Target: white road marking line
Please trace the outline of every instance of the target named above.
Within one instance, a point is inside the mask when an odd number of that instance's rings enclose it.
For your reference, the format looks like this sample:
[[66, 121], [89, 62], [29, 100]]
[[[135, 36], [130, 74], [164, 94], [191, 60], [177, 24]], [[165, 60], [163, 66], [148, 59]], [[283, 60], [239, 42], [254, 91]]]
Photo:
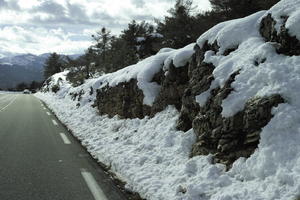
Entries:
[[54, 120], [52, 120], [53, 124], [56, 126], [58, 126], [58, 123]]
[[51, 114], [49, 112], [45, 112], [48, 113], [46, 114], [50, 116]]
[[17, 99], [18, 95], [16, 95], [16, 97], [11, 101], [10, 102], [9, 104], [8, 104], [4, 107], [0, 109], [0, 113], [1, 112], [7, 108], [9, 106]]
[[83, 177], [86, 183], [94, 197], [95, 200], [107, 200], [107, 199], [104, 193], [99, 186], [92, 174], [85, 169], [81, 169], [81, 174]]
[[47, 110], [45, 109], [47, 108], [43, 107], [44, 110]]
[[68, 138], [64, 133], [60, 133], [60, 135], [62, 139], [65, 144], [71, 144], [70, 140]]

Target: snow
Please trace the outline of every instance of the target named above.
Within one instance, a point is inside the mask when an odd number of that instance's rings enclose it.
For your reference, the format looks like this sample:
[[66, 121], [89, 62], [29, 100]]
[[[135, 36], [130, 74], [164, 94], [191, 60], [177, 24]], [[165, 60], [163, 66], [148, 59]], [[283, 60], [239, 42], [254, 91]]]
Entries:
[[[102, 88], [106, 86], [113, 87], [121, 83], [128, 82], [133, 79], [136, 79], [138, 88], [142, 90], [144, 95], [143, 103], [146, 105], [152, 106], [153, 103], [160, 90], [161, 86], [156, 83], [157, 82], [152, 82], [152, 78], [161, 70], [163, 69], [167, 72], [167, 67], [163, 67], [173, 62], [176, 67], [181, 67], [185, 65], [189, 60], [194, 52], [193, 48], [194, 44], [191, 44], [178, 50], [167, 48], [163, 51], [153, 56], [147, 58], [141, 61], [136, 64], [129, 66], [118, 71], [113, 73], [106, 74], [97, 78], [89, 80], [84, 85], [79, 87], [85, 91], [89, 90], [91, 86], [95, 89]], [[71, 85], [69, 83], [66, 90], [70, 89]], [[60, 74], [55, 76], [62, 76], [61, 72]], [[59, 79], [56, 77], [54, 77], [54, 79]], [[52, 81], [56, 83], [58, 81]], [[62, 73], [67, 73], [66, 71]]]
[[136, 40], [138, 42], [142, 42], [146, 40], [146, 38], [144, 37], [137, 37]]
[[158, 33], [151, 33], [150, 36], [154, 38], [163, 38], [164, 36], [162, 34]]
[[276, 25], [275, 25], [278, 32], [280, 31], [280, 28], [283, 24], [284, 19], [281, 17], [287, 16], [289, 17], [286, 22], [286, 27], [288, 30], [289, 34], [293, 35], [291, 36], [296, 36], [299, 41], [300, 39], [300, 12], [299, 8], [300, 0], [293, 0], [295, 1], [287, 0], [281, 0], [281, 1], [271, 8], [266, 14], [271, 13], [272, 17], [277, 21]]
[[[297, 104], [298, 97], [292, 89], [299, 80], [295, 74], [299, 73], [300, 59], [298, 56], [289, 57], [277, 54], [272, 44], [264, 42], [258, 31], [259, 24], [262, 18], [270, 12], [276, 16], [289, 15], [286, 5], [292, 5], [289, 3], [298, 2], [300, 5], [300, 1], [282, 1], [269, 11], [262, 11], [241, 19], [233, 20], [219, 24], [199, 37], [197, 44], [202, 47], [206, 40], [212, 45], [216, 40], [221, 49], [216, 53], [210, 51], [206, 52], [204, 62], [211, 63], [216, 67], [213, 72], [215, 79], [209, 90], [196, 96], [196, 100], [202, 107], [210, 95], [210, 91], [218, 86], [222, 87], [231, 75], [239, 70], [240, 74], [236, 76], [235, 80], [231, 85], [234, 90], [222, 103], [222, 117], [228, 117], [232, 116], [243, 109], [246, 102], [250, 99], [256, 97], [268, 96], [272, 94], [281, 94], [284, 98]], [[239, 48], [226, 57], [222, 55], [225, 50], [237, 46]], [[255, 61], [260, 61], [266, 58], [266, 61], [258, 66], [254, 65]], [[292, 14], [299, 13], [294, 9], [288, 9]], [[300, 22], [294, 22], [291, 27]]]
[[202, 35], [198, 38], [197, 43], [201, 48], [207, 40], [209, 44], [211, 44], [216, 41], [220, 49], [218, 53], [223, 54], [226, 49], [233, 48], [237, 46], [250, 37], [258, 37], [259, 35], [258, 29], [260, 21], [259, 19], [265, 14], [265, 11], [261, 11], [247, 17], [239, 19], [224, 22], [217, 25]]
[[13, 94], [18, 93], [20, 92], [5, 91], [1, 91], [0, 89], [0, 94], [8, 94], [15, 93]]
[[[185, 132], [177, 131], [175, 127], [179, 114], [175, 108], [169, 107], [151, 119], [147, 117], [143, 119], [120, 119], [116, 116], [110, 119], [106, 116], [98, 116], [96, 109], [91, 107], [91, 102], [77, 108], [77, 101], [72, 101], [68, 95], [63, 97], [49, 93], [37, 93], [36, 96], [43, 100], [55, 112], [59, 119], [71, 129], [73, 133], [96, 159], [110, 167], [113, 172], [117, 174], [119, 178], [126, 182], [127, 189], [139, 192], [143, 198], [151, 200], [193, 200], [206, 199], [210, 200], [233, 199], [242, 200], [246, 199], [253, 200], [259, 199], [274, 200], [295, 200], [300, 190], [300, 145], [300, 110], [292, 110], [288, 104], [283, 104], [273, 111], [275, 115], [270, 124], [264, 128], [259, 148], [252, 157], [246, 160], [242, 158], [238, 160], [230, 171], [226, 172], [224, 165], [211, 163], [212, 156], [197, 156], [193, 158], [189, 158], [191, 147], [196, 138], [192, 130]], [[291, 115], [287, 116], [282, 113], [281, 109], [286, 109]]]
[[[91, 107], [91, 103], [87, 103], [83, 106], [76, 109], [77, 102], [72, 101], [68, 95], [64, 98], [51, 94], [37, 93], [36, 96], [45, 101], [50, 108], [55, 112], [59, 119], [71, 129], [74, 135], [80, 139], [82, 143], [94, 157], [111, 168], [120, 178], [127, 182], [126, 188], [135, 191], [139, 191], [144, 198], [151, 199], [176, 199], [176, 189], [184, 180], [188, 183], [187, 179], [196, 172], [196, 161], [189, 160], [189, 155], [192, 145], [195, 141], [195, 136], [192, 130], [185, 132], [177, 131], [175, 127], [179, 114], [175, 108], [171, 107], [168, 108], [151, 119], [147, 118], [141, 119], [120, 119], [116, 116], [110, 119], [106, 116], [99, 116], [94, 108]], [[207, 162], [210, 160], [206, 158], [201, 158]]]
[[[46, 102], [62, 122], [66, 124], [94, 157], [111, 168], [125, 183], [128, 189], [139, 192], [143, 198], [150, 200], [257, 200], [296, 200], [300, 195], [300, 95], [299, 91], [300, 79], [300, 56], [292, 56], [278, 55], [272, 45], [265, 42], [258, 32], [258, 26], [262, 18], [270, 13], [274, 16], [291, 15], [286, 25], [297, 35], [300, 33], [298, 16], [300, 0], [283, 0], [269, 11], [262, 11], [245, 18], [221, 23], [199, 37], [197, 44], [201, 47], [207, 39], [210, 44], [217, 42], [221, 49], [216, 53], [212, 51], [205, 52], [205, 62], [212, 63], [215, 67], [213, 73], [214, 79], [209, 89], [195, 98], [202, 107], [206, 102], [212, 89], [223, 85], [233, 72], [240, 71], [231, 86], [234, 90], [222, 103], [222, 117], [229, 117], [243, 109], [246, 102], [252, 98], [280, 94], [287, 101], [272, 109], [273, 119], [262, 129], [259, 147], [249, 159], [239, 158], [228, 172], [222, 164], [212, 164], [212, 155], [189, 158], [191, 147], [196, 138], [192, 130], [185, 132], [176, 130], [176, 124], [179, 114], [174, 107], [169, 107], [152, 118], [136, 119], [120, 119], [116, 116], [112, 118], [98, 115], [96, 108], [91, 107], [95, 98], [95, 94], [89, 95], [90, 87], [97, 89], [107, 85], [112, 86], [135, 78], [139, 87], [145, 95], [144, 104], [151, 105], [161, 86], [151, 82], [153, 75], [162, 69], [168, 70], [167, 65], [172, 61], [176, 67], [184, 66], [193, 52], [193, 43], [179, 50], [169, 49], [164, 49], [156, 55], [114, 73], [104, 75], [98, 78], [87, 80], [85, 84], [75, 88], [68, 83], [65, 78], [67, 72], [53, 75], [51, 85], [59, 82], [60, 86], [58, 93], [37, 93], [36, 96]], [[78, 92], [84, 91], [79, 108], [77, 105], [78, 101], [72, 101], [70, 93]], [[227, 56], [222, 55], [225, 49], [239, 47]], [[255, 61], [260, 63], [257, 67]]]
[[[195, 43], [191, 43], [193, 44], [188, 45], [185, 47], [181, 49], [172, 51], [173, 52], [164, 62], [164, 69], [166, 72], [168, 68], [173, 61], [174, 66], [177, 67], [181, 67], [185, 66], [188, 62], [190, 58], [191, 58], [195, 51], [194, 50]], [[168, 49], [164, 49], [163, 51], [168, 51]]]
[[30, 54], [24, 54], [20, 55], [13, 55], [15, 56], [1, 58], [0, 62], [3, 64], [16, 65], [29, 65], [38, 59], [38, 56], [37, 56]]

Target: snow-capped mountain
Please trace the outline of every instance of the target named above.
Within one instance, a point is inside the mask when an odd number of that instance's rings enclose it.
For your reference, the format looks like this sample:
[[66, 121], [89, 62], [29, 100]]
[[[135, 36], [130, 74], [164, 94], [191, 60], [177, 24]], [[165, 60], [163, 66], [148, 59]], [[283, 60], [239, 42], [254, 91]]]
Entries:
[[[49, 57], [50, 53], [45, 53], [40, 55], [28, 54], [12, 54], [0, 52], [0, 87], [5, 89], [15, 87], [19, 83], [24, 82], [41, 81], [43, 80], [44, 64], [48, 57]], [[71, 58], [75, 58], [80, 55], [70, 55]]]
[[23, 55], [18, 55], [5, 57], [0, 59], [0, 64], [3, 65], [16, 65], [21, 66], [36, 67], [41, 68], [43, 65], [46, 59], [48, 58], [49, 54], [44, 54], [40, 56], [35, 55], [31, 54], [21, 54]]

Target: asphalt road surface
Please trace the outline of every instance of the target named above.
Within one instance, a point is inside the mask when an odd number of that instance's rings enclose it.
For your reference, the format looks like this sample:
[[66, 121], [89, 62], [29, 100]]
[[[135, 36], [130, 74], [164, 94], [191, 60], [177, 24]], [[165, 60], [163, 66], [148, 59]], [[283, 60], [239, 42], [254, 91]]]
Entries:
[[0, 200], [121, 200], [126, 199], [126, 195], [122, 193], [109, 177], [97, 164], [89, 155], [81, 145], [68, 132], [53, 115], [38, 99], [31, 95], [27, 94], [0, 94]]

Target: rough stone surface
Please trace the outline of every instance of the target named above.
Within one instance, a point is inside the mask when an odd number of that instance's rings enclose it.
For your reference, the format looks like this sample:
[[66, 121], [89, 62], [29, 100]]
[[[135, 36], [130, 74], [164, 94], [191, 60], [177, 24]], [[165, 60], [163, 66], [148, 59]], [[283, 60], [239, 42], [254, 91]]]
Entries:
[[283, 22], [284, 22], [280, 29], [279, 34], [275, 28], [276, 22], [269, 13], [267, 16], [262, 19], [260, 26], [260, 34], [264, 37], [266, 41], [271, 42], [272, 42], [278, 53], [290, 56], [296, 55], [300, 55], [300, 42], [295, 36], [291, 36], [285, 26], [286, 20], [289, 18], [286, 16], [282, 16]]
[[[222, 100], [229, 94], [231, 89], [230, 86], [232, 79], [227, 81], [227, 84], [222, 89], [218, 88], [212, 92], [214, 96], [210, 98], [208, 103], [203, 107], [201, 107], [199, 113], [193, 122], [193, 128], [197, 136], [197, 142], [193, 147], [191, 156], [213, 154], [215, 162], [222, 163], [229, 167], [230, 167], [233, 162], [240, 157], [249, 157], [254, 151], [256, 149], [259, 142], [261, 129], [272, 119], [271, 109], [279, 104], [284, 102], [284, 99], [279, 95], [274, 95], [267, 97], [263, 97], [249, 100], [245, 106], [244, 110], [239, 112], [231, 117], [223, 118], [221, 114], [222, 110], [221, 104]], [[230, 77], [234, 79], [235, 74]]]
[[97, 90], [97, 99], [95, 103], [99, 111], [100, 115], [108, 114], [108, 116], [112, 117], [118, 114], [122, 118], [142, 118], [147, 115], [150, 115], [151, 108], [148, 106], [143, 104], [143, 100], [144, 96], [142, 91], [137, 87], [137, 81], [133, 79], [125, 83], [121, 83], [114, 87], [107, 86], [101, 89]]
[[[182, 105], [181, 101], [184, 91], [187, 87], [189, 78], [188, 77], [188, 67], [185, 67], [187, 66], [177, 68], [171, 63], [168, 69], [168, 71], [165, 77], [161, 78], [162, 82], [159, 84], [163, 84], [159, 94], [155, 100], [155, 101], [152, 107], [151, 115], [153, 116], [158, 112], [162, 111], [163, 110], [169, 105], [173, 105], [179, 110], [180, 110]], [[154, 81], [158, 78], [154, 77]]]
[[212, 75], [214, 69], [214, 65], [203, 62], [205, 52], [209, 50], [218, 51], [217, 45], [215, 44], [211, 46], [205, 43], [202, 49], [197, 45], [195, 45], [195, 53], [193, 56], [188, 69], [189, 82], [189, 86], [185, 91], [182, 97], [182, 107], [180, 115], [178, 122], [177, 127], [180, 130], [186, 131], [192, 128], [192, 123], [199, 111], [199, 105], [195, 100], [195, 96], [209, 89], [211, 83], [214, 79]]
[[[100, 114], [107, 114], [110, 116], [118, 115], [124, 118], [142, 118], [147, 115], [154, 116], [154, 114], [162, 110], [169, 105], [174, 105], [180, 112], [180, 116], [176, 127], [181, 130], [186, 131], [192, 128], [197, 136], [197, 140], [192, 149], [191, 156], [212, 154], [215, 162], [224, 163], [229, 169], [233, 162], [240, 157], [248, 157], [254, 152], [258, 145], [262, 128], [268, 124], [272, 117], [271, 110], [279, 104], [285, 101], [279, 94], [251, 99], [247, 102], [243, 110], [230, 117], [226, 118], [222, 117], [222, 101], [234, 90], [231, 86], [239, 72], [237, 71], [231, 75], [222, 88], [219, 87], [212, 90], [209, 98], [204, 106], [200, 107], [194, 98], [198, 95], [208, 90], [211, 84], [214, 79], [213, 72], [215, 68], [212, 64], [203, 62], [205, 51], [211, 50], [217, 53], [219, 50], [217, 43], [209, 44], [206, 42], [201, 49], [198, 45], [195, 45], [195, 53], [187, 66], [178, 68], [171, 64], [167, 74], [161, 71], [154, 76], [152, 81], [156, 82], [162, 86], [161, 90], [152, 107], [143, 105], [143, 94], [136, 84], [136, 79], [126, 83], [122, 83], [112, 88], [108, 86], [97, 91], [97, 99], [96, 104], [99, 110]], [[290, 36], [284, 24], [278, 34], [275, 28], [276, 23], [269, 14], [261, 20], [260, 32], [267, 42], [272, 42], [278, 53], [289, 55], [300, 55], [300, 45], [298, 40], [294, 37]], [[252, 63], [257, 66], [266, 61], [266, 58], [259, 58]], [[238, 48], [238, 46], [224, 51], [223, 55], [226, 56]]]
[[[201, 107], [195, 102], [195, 97], [203, 92], [208, 90], [214, 78], [212, 73], [215, 67], [211, 64], [203, 62], [205, 52], [209, 50], [217, 52], [219, 48], [216, 44], [210, 45], [206, 43], [201, 50], [196, 44], [195, 49], [195, 54], [189, 66], [189, 84], [182, 98], [182, 107], [177, 126], [179, 129], [184, 131], [193, 128], [197, 137], [197, 141], [193, 146], [191, 156], [213, 154], [214, 156], [214, 162], [223, 163], [229, 168], [234, 161], [240, 157], [249, 157], [257, 147], [260, 137], [261, 129], [269, 122], [272, 117], [271, 112], [272, 107], [284, 102], [280, 95], [274, 95], [266, 97], [249, 100], [245, 106], [244, 110], [229, 118], [223, 118], [221, 114], [222, 110], [221, 103], [233, 90], [231, 84], [240, 71], [233, 73], [222, 88], [216, 88], [211, 91], [211, 95], [205, 106]], [[227, 50], [226, 56], [237, 48]], [[263, 59], [256, 61], [258, 65], [266, 60]]]

